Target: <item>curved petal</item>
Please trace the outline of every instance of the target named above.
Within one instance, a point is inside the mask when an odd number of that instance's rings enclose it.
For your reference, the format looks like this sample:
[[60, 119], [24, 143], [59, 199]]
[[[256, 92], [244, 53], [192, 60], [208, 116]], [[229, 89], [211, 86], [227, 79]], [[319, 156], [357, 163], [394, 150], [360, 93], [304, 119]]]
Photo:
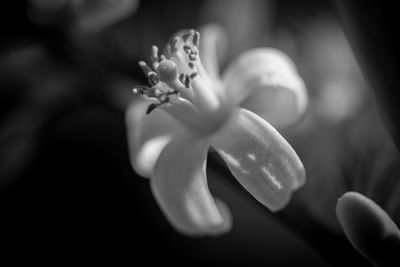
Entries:
[[161, 154], [155, 168], [153, 179], [151, 181], [152, 189], [156, 199], [170, 223], [181, 233], [192, 235], [203, 235], [208, 234], [212, 235], [224, 233], [231, 228], [231, 221], [229, 213], [226, 207], [218, 201], [216, 202], [211, 195], [208, 188], [205, 171], [207, 151], [209, 146], [207, 140], [198, 138], [187, 134], [174, 139], [164, 150]]
[[260, 202], [266, 206], [272, 211], [276, 211], [284, 207], [290, 199], [292, 192], [304, 184], [305, 180], [305, 170], [300, 160], [294, 150], [280, 134], [269, 124], [259, 116], [245, 109], [239, 109], [231, 120], [214, 138], [213, 145], [225, 161], [233, 174], [244, 187]]
[[225, 85], [226, 94], [231, 103], [235, 104], [239, 104], [244, 108], [249, 109], [265, 119], [275, 127], [286, 127], [298, 120], [305, 111], [308, 103], [307, 94], [304, 83], [298, 74], [296, 68], [290, 58], [280, 51], [272, 48], [256, 48], [248, 51], [241, 55], [227, 70], [223, 78]]
[[362, 254], [373, 262], [378, 266], [392, 266], [397, 262], [398, 265], [399, 260], [397, 255], [400, 250], [400, 232], [398, 228], [386, 212], [382, 209], [370, 199], [356, 192], [347, 192], [337, 201], [336, 211], [339, 221], [347, 237], [353, 246]]
[[150, 177], [152, 174], [154, 166], [160, 154], [164, 148], [179, 131], [183, 129], [182, 125], [172, 117], [162, 110], [157, 109], [146, 116], [146, 110], [149, 104], [144, 101], [134, 101], [128, 106], [125, 117], [127, 129], [127, 136], [131, 163], [135, 171], [140, 175], [144, 177]]
[[210, 76], [213, 80], [218, 80], [220, 76], [219, 71], [219, 62], [223, 61], [227, 54], [228, 37], [226, 31], [221, 25], [217, 24], [210, 23], [200, 28], [201, 37], [200, 42], [200, 57], [205, 69]]

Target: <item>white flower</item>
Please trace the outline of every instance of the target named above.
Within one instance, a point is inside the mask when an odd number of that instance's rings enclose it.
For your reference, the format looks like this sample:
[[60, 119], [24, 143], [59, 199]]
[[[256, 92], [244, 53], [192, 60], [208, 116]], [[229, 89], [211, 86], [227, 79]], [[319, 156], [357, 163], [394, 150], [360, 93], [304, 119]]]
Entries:
[[213, 198], [209, 191], [205, 172], [207, 153], [210, 146], [214, 147], [225, 161], [232, 173], [245, 188], [260, 202], [272, 211], [276, 211], [284, 207], [290, 199], [292, 192], [302, 186], [305, 181], [305, 173], [303, 165], [293, 149], [287, 142], [266, 120], [272, 122], [274, 126], [284, 127], [296, 121], [304, 112], [307, 102], [307, 97], [304, 85], [290, 59], [280, 51], [269, 48], [258, 48], [244, 53], [230, 66], [222, 77], [218, 76], [217, 45], [222, 29], [214, 25], [204, 28], [201, 43], [199, 33], [193, 30], [179, 32], [167, 45], [163, 55], [158, 56], [158, 48], [154, 46], [150, 66], [143, 62], [139, 63], [147, 75], [151, 87], [136, 87], [133, 91], [144, 96], [152, 104], [134, 103], [127, 110], [126, 118], [131, 160], [135, 171], [141, 175], [150, 178], [152, 190], [157, 201], [170, 223], [180, 232], [192, 235], [217, 234], [225, 232], [230, 229], [231, 225], [229, 210], [221, 201]]

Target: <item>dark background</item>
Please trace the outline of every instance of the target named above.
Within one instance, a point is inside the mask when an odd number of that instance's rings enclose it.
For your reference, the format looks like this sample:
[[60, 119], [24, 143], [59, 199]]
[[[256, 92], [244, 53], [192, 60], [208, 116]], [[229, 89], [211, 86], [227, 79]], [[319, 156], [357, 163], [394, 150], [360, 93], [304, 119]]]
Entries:
[[[325, 249], [338, 250], [337, 243], [324, 236], [303, 237], [313, 232], [312, 224], [306, 232], [284, 221], [286, 214], [275, 216], [260, 208], [244, 191], [237, 188], [231, 177], [222, 178], [215, 174], [225, 166], [210, 168], [209, 180], [211, 191], [227, 203], [233, 214], [233, 228], [230, 233], [216, 238], [189, 238], [176, 233], [167, 222], [154, 200], [147, 180], [135, 174], [130, 165], [125, 132], [124, 108], [134, 97], [128, 93], [135, 83], [144, 81], [136, 62], [144, 57], [152, 43], [163, 44], [177, 29], [197, 26], [205, 20], [197, 13], [204, 1], [168, 1], [142, 0], [138, 10], [128, 19], [101, 34], [77, 38], [71, 30], [68, 12], [59, 15], [53, 24], [39, 24], [32, 22], [27, 13], [28, 1], [10, 2], [1, 9], [0, 112], [2, 132], [1, 147], [0, 230], [1, 258], [18, 261], [58, 263], [85, 259], [88, 263], [125, 260], [129, 265], [160, 264], [202, 264], [268, 266], [336, 266], [320, 253], [314, 244], [325, 243]], [[307, 134], [286, 133], [311, 173], [309, 186], [295, 196], [296, 203], [313, 203], [308, 219], [318, 221], [318, 227], [325, 226], [328, 232], [340, 235], [332, 206], [340, 194], [350, 189], [368, 188], [368, 182], [356, 183], [353, 176], [365, 176], [363, 171], [354, 175], [356, 167], [376, 164], [364, 153], [379, 154], [373, 145], [381, 147], [381, 141], [389, 147], [382, 156], [389, 166], [382, 167], [387, 181], [380, 187], [386, 190], [371, 193], [380, 204], [393, 205], [388, 197], [382, 197], [394, 183], [393, 178], [397, 173], [396, 164], [398, 155], [386, 130], [376, 114], [370, 114], [370, 101], [356, 116], [337, 125], [322, 124], [318, 131]], [[323, 17], [335, 17], [330, 1], [275, 1], [273, 30], [283, 27], [295, 37], [303, 36], [313, 19]], [[367, 134], [374, 140], [360, 138], [357, 144], [372, 143], [370, 150], [364, 149], [361, 156], [349, 159], [340, 153], [334, 158], [326, 158], [329, 168], [314, 170], [316, 153], [310, 147], [316, 144], [315, 150], [327, 149], [335, 155], [336, 150], [347, 146], [349, 135], [372, 126], [381, 129]], [[330, 176], [323, 171], [334, 167], [352, 178], [338, 190], [328, 186], [335, 193], [326, 201], [310, 193], [317, 176]], [[11, 57], [15, 51], [33, 46], [37, 48]], [[394, 207], [391, 215], [398, 219], [399, 209]], [[368, 121], [355, 129], [354, 121]], [[306, 80], [307, 85], [313, 86], [313, 80]], [[317, 203], [329, 203], [321, 208]], [[301, 62], [301, 54], [295, 60]]]

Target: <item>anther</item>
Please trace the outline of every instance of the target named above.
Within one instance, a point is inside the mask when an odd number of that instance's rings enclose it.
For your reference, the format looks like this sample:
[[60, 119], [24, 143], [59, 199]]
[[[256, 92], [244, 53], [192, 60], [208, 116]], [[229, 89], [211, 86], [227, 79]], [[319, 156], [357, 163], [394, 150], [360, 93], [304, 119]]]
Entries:
[[193, 43], [196, 47], [197, 46], [199, 45], [200, 37], [200, 33], [196, 31], [194, 34], [193, 39]]
[[189, 59], [189, 60], [194, 61], [196, 60], [197, 56], [197, 54], [195, 53], [191, 53], [188, 55]]
[[183, 49], [187, 55], [191, 53], [192, 50], [190, 45], [186, 44], [184, 46], [183, 44]]
[[152, 86], [153, 86], [159, 83], [159, 79], [157, 74], [154, 72], [152, 71], [148, 73], [148, 81], [151, 87]]
[[158, 50], [159, 50], [157, 46], [155, 45], [153, 45], [152, 48], [152, 53], [153, 59], [154, 57], [157, 61], [158, 59]]
[[142, 86], [138, 85], [140, 86], [135, 86], [132, 90], [132, 92], [136, 94], [140, 94], [142, 95], [146, 93], [150, 88], [148, 87]]
[[159, 63], [158, 51], [158, 47], [154, 45], [153, 47], [152, 45], [151, 57], [150, 55], [150, 60], [154, 69], [156, 69]]

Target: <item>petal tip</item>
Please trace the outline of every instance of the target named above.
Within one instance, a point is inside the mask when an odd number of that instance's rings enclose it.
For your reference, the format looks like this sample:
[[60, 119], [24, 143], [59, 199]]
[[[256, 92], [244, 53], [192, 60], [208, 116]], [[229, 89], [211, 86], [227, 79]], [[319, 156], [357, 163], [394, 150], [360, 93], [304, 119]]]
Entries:
[[172, 220], [167, 216], [167, 218], [170, 223], [176, 231], [183, 235], [188, 236], [200, 238], [201, 237], [216, 237], [221, 235], [226, 234], [232, 229], [232, 217], [227, 205], [218, 199], [215, 199], [215, 203], [222, 217], [222, 220], [218, 222], [209, 223], [206, 225], [201, 225], [186, 227]]
[[301, 159], [297, 159], [299, 160], [300, 167], [299, 167], [297, 179], [293, 182], [292, 188], [292, 192], [299, 190], [305, 184], [307, 179], [306, 176], [307, 176], [306, 171], [303, 165], [300, 160]]
[[225, 233], [231, 229], [231, 217], [227, 207], [220, 201], [215, 199], [211, 194], [208, 188], [206, 173], [206, 157], [209, 146], [208, 141], [194, 136], [190, 133], [186, 133], [178, 138], [173, 139], [164, 149], [158, 159], [155, 167], [153, 177], [150, 181], [153, 194], [161, 209], [169, 222], [179, 233], [190, 236], [215, 236]]
[[159, 156], [164, 148], [171, 140], [171, 136], [160, 136], [152, 139], [144, 143], [137, 153], [135, 157], [130, 159], [134, 170], [140, 175], [144, 177], [150, 177], [152, 174], [155, 165], [157, 161]]

